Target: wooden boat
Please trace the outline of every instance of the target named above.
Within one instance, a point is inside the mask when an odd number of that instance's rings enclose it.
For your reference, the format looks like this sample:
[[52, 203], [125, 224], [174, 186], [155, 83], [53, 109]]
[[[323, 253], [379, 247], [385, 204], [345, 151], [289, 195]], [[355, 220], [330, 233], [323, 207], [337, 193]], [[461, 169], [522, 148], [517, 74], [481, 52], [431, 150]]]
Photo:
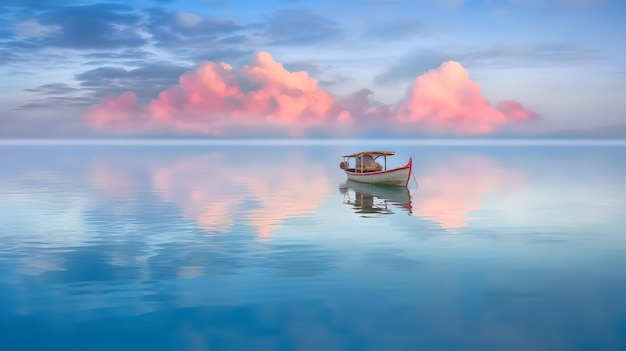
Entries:
[[[363, 151], [347, 155], [343, 155], [343, 160], [340, 164], [340, 168], [344, 171], [350, 180], [366, 183], [403, 186], [407, 186], [412, 170], [412, 157], [410, 157], [407, 164], [398, 168], [387, 169], [387, 156], [392, 156], [396, 152], [388, 151]], [[381, 157], [384, 159], [384, 166], [375, 160]], [[354, 166], [351, 165], [353, 159], [354, 161]]]

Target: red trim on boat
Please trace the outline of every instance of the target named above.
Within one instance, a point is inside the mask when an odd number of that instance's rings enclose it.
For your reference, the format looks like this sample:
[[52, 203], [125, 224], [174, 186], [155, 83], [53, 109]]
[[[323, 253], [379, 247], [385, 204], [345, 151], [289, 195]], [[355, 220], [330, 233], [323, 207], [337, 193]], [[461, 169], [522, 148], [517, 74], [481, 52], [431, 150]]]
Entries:
[[[410, 157], [408, 162], [406, 165], [392, 169], [380, 171], [368, 172], [361, 173], [357, 172], [345, 171], [347, 173], [353, 175], [361, 176], [365, 176], [379, 174], [384, 174], [406, 169], [407, 168], [411, 169], [412, 167], [412, 157]], [[407, 185], [408, 183], [408, 176], [407, 178]], [[409, 171], [409, 175], [410, 177], [410, 173]]]
[[411, 174], [412, 170], [412, 157], [410, 157], [407, 166], [408, 164], [409, 169], [409, 173], [407, 177], [407, 179], [405, 185], [406, 186], [407, 186], [410, 179]]

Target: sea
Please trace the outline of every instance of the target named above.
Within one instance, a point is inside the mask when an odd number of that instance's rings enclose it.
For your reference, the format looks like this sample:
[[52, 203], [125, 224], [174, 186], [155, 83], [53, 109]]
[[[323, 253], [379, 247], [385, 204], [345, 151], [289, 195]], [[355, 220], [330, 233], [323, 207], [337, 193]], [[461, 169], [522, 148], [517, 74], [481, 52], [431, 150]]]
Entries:
[[[144, 142], [5, 142], [0, 145], [0, 351], [44, 350], [303, 350], [320, 351], [343, 350], [375, 351], [430, 350], [626, 350], [626, 142], [519, 141], [263, 141], [253, 142], [157, 141]], [[339, 165], [342, 155], [364, 150], [388, 150], [396, 153], [386, 159], [388, 168], [404, 165], [412, 157], [414, 172], [407, 187], [377, 186], [348, 181]]]

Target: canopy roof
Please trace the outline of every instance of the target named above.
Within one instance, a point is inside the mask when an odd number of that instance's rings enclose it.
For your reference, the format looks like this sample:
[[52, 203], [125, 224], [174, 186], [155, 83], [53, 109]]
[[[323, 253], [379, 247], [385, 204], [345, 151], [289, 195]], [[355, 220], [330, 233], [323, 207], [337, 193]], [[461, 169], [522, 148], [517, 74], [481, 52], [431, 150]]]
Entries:
[[359, 152], [347, 155], [343, 155], [342, 157], [357, 157], [363, 155], [382, 156], [390, 156], [395, 154], [395, 152], [391, 151], [361, 151], [363, 152]]

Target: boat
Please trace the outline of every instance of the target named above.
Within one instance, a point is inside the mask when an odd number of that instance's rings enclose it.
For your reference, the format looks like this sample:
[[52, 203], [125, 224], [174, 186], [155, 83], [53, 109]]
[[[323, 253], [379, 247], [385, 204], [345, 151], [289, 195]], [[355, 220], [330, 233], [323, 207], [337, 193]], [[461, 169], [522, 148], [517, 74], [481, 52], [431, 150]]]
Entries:
[[412, 213], [412, 206], [410, 190], [406, 187], [370, 184], [348, 180], [339, 186], [339, 192], [343, 195], [345, 204], [351, 205], [355, 213], [363, 217], [368, 217], [382, 215], [393, 214], [395, 208], [405, 212], [410, 216]]
[[[387, 169], [387, 156], [392, 156], [396, 153], [392, 151], [362, 151], [355, 153], [342, 156], [343, 160], [339, 166], [346, 174], [349, 180], [365, 183], [390, 185], [403, 186], [407, 187], [412, 170], [412, 157], [409, 157], [408, 163], [403, 166], [391, 169]], [[376, 160], [383, 157], [383, 166]]]

